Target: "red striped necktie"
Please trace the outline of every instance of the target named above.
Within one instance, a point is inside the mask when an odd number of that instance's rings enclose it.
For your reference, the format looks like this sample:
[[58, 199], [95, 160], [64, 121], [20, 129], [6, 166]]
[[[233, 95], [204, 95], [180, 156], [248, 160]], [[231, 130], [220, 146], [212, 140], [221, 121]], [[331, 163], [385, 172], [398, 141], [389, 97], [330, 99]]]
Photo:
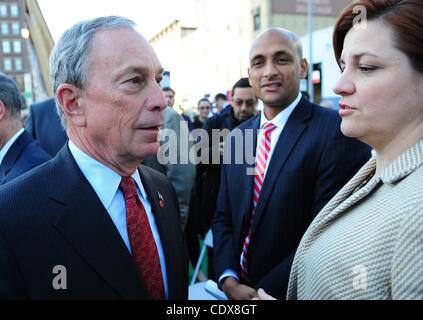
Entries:
[[252, 211], [250, 217], [249, 225], [248, 234], [244, 241], [241, 256], [240, 262], [241, 270], [242, 277], [246, 280], [248, 280], [247, 257], [248, 249], [251, 239], [252, 226], [256, 208], [264, 181], [266, 169], [268, 162], [269, 156], [271, 149], [271, 136], [276, 127], [273, 123], [267, 122], [263, 127], [263, 133], [260, 140], [257, 151], [255, 171], [254, 179], [253, 192], [253, 204]]
[[160, 300], [164, 298], [163, 288], [163, 281], [159, 256], [155, 241], [151, 229], [146, 212], [138, 196], [136, 189], [135, 182], [132, 177], [123, 177], [119, 187], [123, 193], [125, 201], [127, 227], [131, 250], [133, 258], [140, 275], [143, 280], [147, 290], [153, 300]]

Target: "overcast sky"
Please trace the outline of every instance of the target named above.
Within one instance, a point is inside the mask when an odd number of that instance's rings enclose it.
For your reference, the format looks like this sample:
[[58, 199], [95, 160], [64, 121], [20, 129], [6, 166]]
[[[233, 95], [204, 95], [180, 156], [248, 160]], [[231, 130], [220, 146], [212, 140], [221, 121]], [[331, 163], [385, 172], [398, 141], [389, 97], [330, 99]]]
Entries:
[[61, 34], [69, 27], [78, 21], [106, 15], [120, 15], [132, 19], [139, 25], [141, 33], [146, 37], [150, 38], [173, 20], [178, 19], [185, 21], [193, 19], [190, 9], [192, 8], [192, 0], [37, 0], [54, 39], [56, 42]]

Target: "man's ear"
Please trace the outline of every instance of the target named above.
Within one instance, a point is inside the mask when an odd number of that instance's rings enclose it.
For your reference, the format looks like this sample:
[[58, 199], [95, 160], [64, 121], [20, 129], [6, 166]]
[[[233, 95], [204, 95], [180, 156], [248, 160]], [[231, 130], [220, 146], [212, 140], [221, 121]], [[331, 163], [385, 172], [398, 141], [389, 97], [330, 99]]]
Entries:
[[249, 85], [252, 86], [251, 84], [250, 77], [250, 68], [247, 69], [248, 77]]
[[72, 124], [78, 127], [82, 127], [86, 126], [86, 121], [85, 110], [81, 106], [79, 102], [80, 100], [81, 90], [73, 85], [69, 84], [61, 84], [56, 91], [57, 98], [59, 105], [66, 117], [68, 124]]
[[308, 64], [307, 59], [303, 58], [300, 61], [300, 77], [301, 79], [305, 79], [307, 77], [308, 71]]
[[4, 118], [5, 119], [7, 112], [6, 106], [4, 104], [0, 99], [0, 120], [1, 122]]

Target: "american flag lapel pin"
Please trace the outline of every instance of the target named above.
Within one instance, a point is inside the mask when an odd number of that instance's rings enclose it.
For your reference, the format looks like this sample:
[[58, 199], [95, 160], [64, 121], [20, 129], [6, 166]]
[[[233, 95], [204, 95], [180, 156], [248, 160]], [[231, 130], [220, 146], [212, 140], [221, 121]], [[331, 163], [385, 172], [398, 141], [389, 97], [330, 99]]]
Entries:
[[159, 204], [161, 208], [165, 208], [163, 207], [165, 206], [164, 199], [160, 192], [157, 192], [158, 197], [159, 201]]

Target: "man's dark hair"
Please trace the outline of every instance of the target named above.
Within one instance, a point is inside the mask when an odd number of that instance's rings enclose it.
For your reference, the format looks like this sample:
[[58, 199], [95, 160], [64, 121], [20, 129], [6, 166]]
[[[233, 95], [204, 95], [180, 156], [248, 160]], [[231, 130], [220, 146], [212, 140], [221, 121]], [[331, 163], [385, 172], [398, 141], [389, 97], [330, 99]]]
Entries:
[[164, 92], [166, 92], [170, 91], [175, 95], [176, 94], [174, 90], [172, 88], [168, 87], [163, 87], [162, 90]]
[[225, 100], [227, 101], [228, 99], [226, 95], [222, 93], [218, 93], [215, 97], [215, 100], [221, 100], [219, 99]]
[[232, 89], [232, 94], [234, 94], [235, 89], [238, 88], [251, 88], [251, 86], [248, 78], [241, 78], [235, 83]]
[[4, 74], [0, 72], [0, 99], [9, 111], [12, 117], [19, 118], [20, 116], [20, 112], [22, 105], [22, 101], [20, 93], [18, 87], [14, 81], [10, 78]]

